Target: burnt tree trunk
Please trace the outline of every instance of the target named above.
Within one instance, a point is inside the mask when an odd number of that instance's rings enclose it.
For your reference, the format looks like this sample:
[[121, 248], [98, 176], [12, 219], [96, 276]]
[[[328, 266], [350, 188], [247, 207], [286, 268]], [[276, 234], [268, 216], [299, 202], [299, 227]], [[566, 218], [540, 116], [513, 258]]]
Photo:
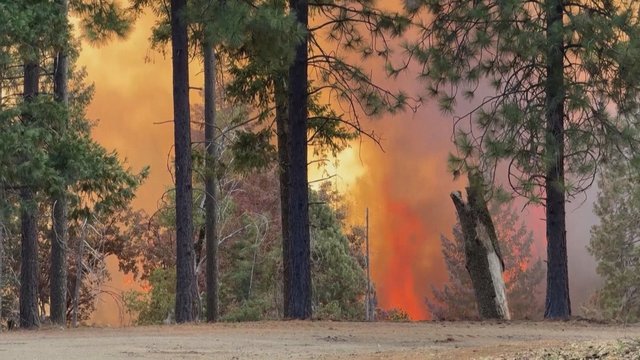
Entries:
[[217, 256], [218, 248], [217, 225], [216, 171], [217, 151], [215, 139], [216, 100], [215, 96], [216, 76], [216, 55], [212, 45], [205, 43], [203, 48], [204, 56], [204, 72], [205, 82], [204, 86], [205, 98], [205, 110], [204, 114], [205, 126], [206, 163], [205, 176], [205, 215], [206, 259], [206, 287], [207, 297], [206, 301], [207, 321], [214, 322], [218, 320], [218, 279]]
[[172, 62], [173, 79], [174, 133], [175, 153], [176, 209], [176, 246], [177, 250], [176, 269], [176, 291], [175, 318], [178, 323], [190, 322], [196, 320], [197, 296], [194, 258], [192, 204], [192, 172], [189, 95], [188, 42], [187, 23], [185, 14], [187, 6], [186, 0], [171, 0]]
[[563, 15], [564, 9], [563, 0], [547, 0], [547, 32], [548, 50], [547, 57], [546, 110], [546, 142], [545, 147], [547, 166], [545, 189], [546, 193], [547, 276], [547, 291], [545, 305], [545, 319], [565, 319], [571, 316], [571, 308], [569, 291], [567, 246], [566, 241], [566, 223], [564, 179], [564, 119], [565, 113], [564, 106], [565, 96], [564, 73]]
[[[63, 326], [66, 326], [67, 294], [67, 247], [68, 239], [67, 206], [66, 189], [61, 189], [53, 198], [53, 204], [52, 219], [53, 229], [51, 243], [50, 284], [50, 318], [52, 323]], [[61, 49], [57, 55], [54, 77], [54, 92], [56, 101], [60, 102], [66, 108], [69, 102], [68, 83], [69, 61], [68, 55], [66, 49]], [[68, 0], [58, 0], [63, 12], [63, 15], [66, 19], [68, 12]], [[67, 130], [66, 121], [60, 130], [62, 132]]]
[[[38, 294], [37, 290], [38, 280], [38, 243], [37, 234], [38, 230], [37, 219], [37, 205], [35, 204], [33, 191], [30, 187], [27, 181], [20, 193], [22, 206], [21, 215], [21, 261], [20, 284], [19, 313], [20, 311], [20, 326], [27, 329], [39, 327], [38, 300]], [[24, 65], [24, 99], [27, 104], [33, 101], [38, 94], [39, 88], [39, 65], [37, 60]], [[27, 123], [31, 122], [31, 118], [30, 109], [23, 114], [23, 121]]]
[[282, 240], [283, 282], [283, 310], [288, 308], [291, 283], [290, 270], [291, 265], [289, 257], [290, 245], [289, 234], [288, 230], [289, 226], [288, 201], [289, 193], [288, 189], [289, 185], [289, 164], [288, 141], [288, 113], [287, 90], [286, 79], [279, 77], [274, 80], [274, 87], [276, 110], [275, 110], [277, 133], [278, 160], [280, 195]]
[[502, 275], [504, 267], [499, 248], [497, 236], [484, 197], [484, 189], [481, 178], [476, 175], [470, 175], [469, 180], [470, 184], [467, 190], [468, 203], [465, 203], [460, 192], [452, 193], [451, 197], [456, 208], [464, 237], [464, 244], [466, 267], [471, 279], [480, 317], [484, 319], [510, 319], [510, 315], [506, 295], [506, 289]]
[[[308, 176], [307, 167], [307, 128], [308, 116], [307, 105], [308, 95], [307, 91], [308, 83], [308, 37], [306, 34], [296, 47], [294, 60], [289, 70], [289, 80], [288, 93], [289, 97], [288, 152], [289, 156], [288, 221], [288, 233], [290, 245], [288, 254], [285, 254], [285, 260], [290, 262], [288, 275], [290, 279], [290, 286], [284, 314], [285, 318], [306, 319], [312, 316], [311, 299], [310, 253]], [[296, 20], [304, 29], [308, 29], [308, 5], [307, 0], [289, 0], [290, 7], [295, 14]]]

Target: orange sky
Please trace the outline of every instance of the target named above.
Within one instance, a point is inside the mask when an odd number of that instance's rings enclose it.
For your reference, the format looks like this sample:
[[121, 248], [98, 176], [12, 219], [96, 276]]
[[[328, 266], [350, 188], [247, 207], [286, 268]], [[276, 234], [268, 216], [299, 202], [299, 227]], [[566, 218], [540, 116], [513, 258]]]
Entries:
[[[365, 125], [383, 137], [384, 153], [370, 142], [359, 143], [342, 155], [338, 171], [339, 185], [350, 198], [352, 205], [352, 220], [363, 223], [365, 207], [370, 209], [372, 274], [377, 289], [379, 305], [384, 308], [399, 307], [407, 310], [414, 320], [428, 318], [424, 298], [429, 295], [431, 285], [440, 285], [446, 278], [439, 240], [441, 234], [450, 234], [456, 216], [448, 193], [464, 188], [463, 182], [454, 183], [446, 167], [447, 154], [452, 148], [450, 138], [452, 129], [450, 119], [427, 105], [417, 113], [365, 121]], [[172, 123], [153, 124], [172, 120], [172, 112], [170, 59], [149, 49], [148, 40], [153, 19], [147, 15], [137, 23], [134, 32], [125, 40], [117, 40], [98, 48], [85, 45], [78, 62], [88, 70], [88, 79], [96, 84], [95, 97], [89, 108], [89, 117], [100, 121], [93, 136], [108, 149], [116, 149], [135, 170], [147, 164], [151, 166], [151, 175], [139, 192], [134, 205], [151, 212], [155, 210], [158, 200], [171, 181], [167, 166], [167, 156], [173, 142]], [[421, 85], [409, 77], [400, 80], [409, 93], [421, 92]], [[539, 214], [529, 215], [533, 226], [542, 230]], [[194, 64], [192, 86], [200, 86]], [[199, 93], [192, 92], [192, 103], [200, 102]], [[538, 244], [542, 244], [544, 233], [536, 230]], [[98, 322], [111, 322], [105, 316], [98, 314]], [[125, 280], [120, 277], [109, 285], [116, 286]], [[311, 171], [311, 176], [318, 176], [317, 172]]]

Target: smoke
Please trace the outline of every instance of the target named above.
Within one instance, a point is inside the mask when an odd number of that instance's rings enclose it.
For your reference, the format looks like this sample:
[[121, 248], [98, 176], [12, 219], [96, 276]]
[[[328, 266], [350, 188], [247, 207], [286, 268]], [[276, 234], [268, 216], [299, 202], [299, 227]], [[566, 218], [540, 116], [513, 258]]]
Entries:
[[[133, 206], [152, 213], [157, 209], [157, 202], [172, 182], [167, 166], [168, 156], [173, 143], [171, 77], [170, 59], [149, 50], [148, 41], [153, 20], [152, 16], [145, 16], [140, 21], [131, 35], [124, 41], [115, 41], [105, 46], [95, 47], [84, 45], [79, 58], [79, 65], [87, 68], [88, 80], [94, 82], [96, 89], [94, 97], [88, 109], [88, 117], [98, 121], [92, 136], [106, 148], [116, 150], [131, 168], [138, 169], [147, 165], [151, 166], [151, 172], [146, 182], [138, 191]], [[117, 326], [127, 324], [127, 318], [118, 295], [127, 290], [132, 289], [140, 290], [139, 284], [134, 283], [131, 276], [126, 276], [119, 271], [116, 259], [109, 257], [106, 264], [112, 277], [103, 288], [105, 292], [99, 296], [96, 309], [90, 321], [95, 324]]]

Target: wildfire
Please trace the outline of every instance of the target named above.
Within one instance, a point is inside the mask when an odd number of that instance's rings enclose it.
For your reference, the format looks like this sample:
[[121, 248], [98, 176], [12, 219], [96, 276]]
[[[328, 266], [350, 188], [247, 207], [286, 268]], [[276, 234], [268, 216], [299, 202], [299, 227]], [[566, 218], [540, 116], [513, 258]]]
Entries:
[[422, 219], [406, 204], [387, 199], [386, 213], [394, 219], [403, 219], [396, 223], [385, 223], [381, 233], [383, 241], [376, 247], [377, 255], [382, 258], [376, 262], [377, 268], [373, 269], [379, 284], [379, 301], [382, 308], [401, 307], [414, 319], [425, 319], [427, 315], [423, 300], [425, 296], [424, 289], [428, 284], [425, 278], [419, 274], [433, 260], [421, 255], [421, 251], [416, 251], [430, 240]]
[[[379, 308], [402, 308], [415, 320], [428, 319], [425, 300], [430, 294], [430, 286], [442, 284], [447, 277], [440, 249], [440, 234], [450, 235], [456, 217], [448, 193], [464, 188], [464, 183], [454, 183], [446, 168], [447, 153], [452, 149], [451, 138], [452, 125], [449, 118], [440, 116], [436, 108], [424, 107], [416, 114], [398, 118], [363, 120], [366, 127], [383, 136], [384, 152], [371, 142], [356, 143], [339, 155], [337, 164], [324, 169], [310, 168], [310, 181], [337, 174], [338, 190], [345, 193], [351, 206], [351, 223], [363, 224], [365, 208], [370, 208], [371, 267], [373, 280], [376, 286]], [[94, 133], [95, 138], [106, 147], [116, 149], [127, 158], [132, 167], [151, 166], [151, 175], [139, 192], [135, 205], [153, 213], [158, 200], [172, 180], [166, 166], [173, 141], [171, 118], [171, 78], [170, 59], [150, 50], [148, 43], [153, 16], [142, 18], [126, 41], [118, 41], [101, 48], [84, 47], [79, 60], [80, 65], [86, 67], [92, 81], [98, 86], [95, 97], [89, 108], [89, 117], [101, 120]], [[407, 90], [419, 93], [423, 87], [414, 79], [408, 77], [402, 81], [410, 85]], [[118, 288], [128, 288], [124, 278], [115, 275], [110, 285]], [[119, 324], [119, 316], [96, 316], [104, 323]], [[111, 305], [100, 302], [99, 313]], [[192, 71], [195, 83], [198, 75], [198, 71]], [[117, 266], [111, 266], [112, 274], [117, 272]], [[197, 103], [197, 93], [191, 95]]]

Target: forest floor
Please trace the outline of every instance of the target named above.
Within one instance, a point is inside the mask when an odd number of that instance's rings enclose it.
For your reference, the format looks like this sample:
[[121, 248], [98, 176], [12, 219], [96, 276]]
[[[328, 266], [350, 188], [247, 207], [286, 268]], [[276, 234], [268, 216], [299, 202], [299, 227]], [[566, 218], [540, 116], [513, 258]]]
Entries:
[[640, 359], [640, 326], [613, 326], [580, 321], [558, 322], [426, 322], [404, 323], [370, 323], [281, 321], [277, 322], [240, 323], [113, 328], [45, 329], [34, 331], [15, 331], [0, 333], [0, 359], [84, 359], [357, 359], [609, 359]]

